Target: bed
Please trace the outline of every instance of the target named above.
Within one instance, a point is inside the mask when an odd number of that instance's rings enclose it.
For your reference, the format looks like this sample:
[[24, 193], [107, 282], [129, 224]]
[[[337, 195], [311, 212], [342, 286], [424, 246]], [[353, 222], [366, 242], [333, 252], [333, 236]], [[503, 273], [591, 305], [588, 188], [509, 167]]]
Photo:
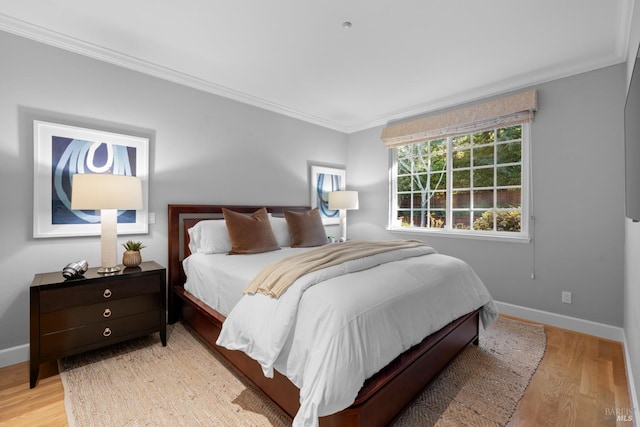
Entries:
[[[191, 254], [189, 230], [202, 220], [222, 220], [224, 208], [249, 216], [263, 206], [188, 205], [168, 205], [169, 224], [168, 253], [169, 261], [169, 319], [171, 323], [179, 320], [194, 330], [211, 348], [227, 360], [236, 371], [250, 381], [263, 392], [288, 415], [293, 418], [301, 408], [301, 389], [295, 386], [292, 381], [276, 369], [272, 371], [273, 378], [265, 377], [265, 367], [241, 351], [231, 350], [215, 344], [219, 339], [230, 308], [223, 305], [216, 310], [185, 288], [187, 280], [182, 262]], [[464, 313], [396, 357], [364, 382], [350, 406], [329, 415], [319, 417], [319, 426], [365, 426], [388, 425], [459, 352], [471, 343], [477, 344], [481, 316], [487, 307], [477, 307]], [[305, 206], [267, 206], [267, 210], [273, 218], [283, 218], [285, 211], [304, 213], [310, 210]]]

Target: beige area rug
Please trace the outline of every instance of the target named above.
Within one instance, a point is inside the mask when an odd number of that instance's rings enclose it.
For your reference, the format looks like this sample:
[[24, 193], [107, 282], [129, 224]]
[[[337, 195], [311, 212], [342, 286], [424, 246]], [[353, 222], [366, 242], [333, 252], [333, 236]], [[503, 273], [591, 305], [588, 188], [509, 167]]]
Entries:
[[[86, 427], [91, 426], [288, 426], [291, 422], [281, 411], [258, 391], [232, 374], [225, 363], [207, 348], [180, 324], [168, 326], [168, 347], [162, 347], [157, 334], [107, 348], [64, 359], [60, 363], [60, 372], [65, 392], [65, 405], [70, 426]], [[501, 318], [487, 331], [481, 331], [480, 346], [468, 346], [397, 420], [395, 426], [503, 426], [509, 421], [544, 353], [546, 341], [543, 327]]]

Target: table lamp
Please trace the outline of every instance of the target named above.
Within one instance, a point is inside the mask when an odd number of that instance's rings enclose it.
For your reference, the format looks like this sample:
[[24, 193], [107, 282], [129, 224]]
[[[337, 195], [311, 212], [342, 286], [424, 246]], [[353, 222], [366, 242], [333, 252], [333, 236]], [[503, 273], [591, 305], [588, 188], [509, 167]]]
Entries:
[[347, 241], [347, 231], [346, 210], [355, 210], [359, 208], [358, 191], [336, 191], [328, 193], [328, 203], [329, 209], [335, 210], [339, 210], [340, 237], [340, 241]]
[[137, 177], [107, 174], [74, 174], [72, 178], [71, 210], [100, 210], [101, 224], [101, 267], [97, 272], [101, 274], [112, 274], [120, 270], [117, 264], [117, 210], [139, 210], [143, 208], [142, 185], [141, 179]]

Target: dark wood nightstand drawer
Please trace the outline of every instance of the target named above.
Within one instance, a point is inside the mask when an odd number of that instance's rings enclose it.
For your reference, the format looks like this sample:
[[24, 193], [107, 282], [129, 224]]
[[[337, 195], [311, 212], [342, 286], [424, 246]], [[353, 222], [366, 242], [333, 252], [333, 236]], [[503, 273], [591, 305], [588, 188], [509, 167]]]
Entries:
[[158, 330], [161, 319], [159, 311], [155, 310], [121, 318], [82, 326], [41, 336], [42, 357], [47, 357], [53, 355], [60, 357], [83, 350], [98, 348], [116, 342], [129, 335], [140, 335], [140, 331], [153, 330]]
[[61, 310], [73, 307], [98, 303], [112, 301], [146, 293], [158, 293], [160, 286], [165, 286], [160, 283], [157, 276], [147, 275], [147, 276], [108, 281], [102, 283], [88, 284], [84, 284], [77, 286], [43, 290], [41, 292], [40, 312], [44, 313]]
[[156, 312], [160, 309], [161, 301], [159, 292], [145, 294], [135, 297], [104, 302], [97, 304], [75, 307], [63, 310], [45, 313], [40, 316], [41, 322], [40, 333], [44, 335], [50, 333], [93, 323], [103, 322], [107, 320], [112, 320], [136, 314], [155, 310]]
[[84, 352], [159, 331], [162, 346], [166, 346], [166, 269], [153, 261], [147, 261], [134, 268], [125, 268], [110, 275], [101, 274], [98, 268], [89, 268], [82, 277], [67, 281], [60, 271], [35, 274], [30, 289], [30, 388], [36, 387], [41, 363]]

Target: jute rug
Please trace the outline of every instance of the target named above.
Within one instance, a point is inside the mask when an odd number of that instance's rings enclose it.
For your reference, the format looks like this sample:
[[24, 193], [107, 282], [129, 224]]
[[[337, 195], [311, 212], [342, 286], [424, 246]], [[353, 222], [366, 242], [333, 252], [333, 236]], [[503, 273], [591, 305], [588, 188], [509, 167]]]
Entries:
[[[60, 363], [60, 372], [65, 392], [65, 405], [70, 426], [86, 427], [93, 426], [288, 426], [291, 422], [282, 412], [258, 391], [232, 374], [226, 363], [209, 350], [179, 323], [168, 328], [168, 347], [161, 347], [157, 334], [99, 350], [64, 359]], [[397, 420], [395, 426], [504, 426], [512, 415], [544, 353], [546, 341], [543, 327], [501, 318], [487, 331], [481, 331], [480, 346], [468, 346]]]

